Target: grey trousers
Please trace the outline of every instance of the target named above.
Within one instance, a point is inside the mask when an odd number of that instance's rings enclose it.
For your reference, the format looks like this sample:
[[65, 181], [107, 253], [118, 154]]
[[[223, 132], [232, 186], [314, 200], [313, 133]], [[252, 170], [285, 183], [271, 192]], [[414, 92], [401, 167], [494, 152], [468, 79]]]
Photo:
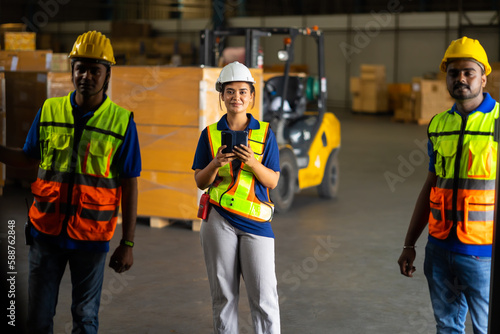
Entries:
[[256, 334], [280, 334], [280, 321], [275, 264], [274, 239], [255, 235], [238, 230], [221, 217], [215, 209], [211, 208], [208, 220], [203, 222], [201, 227], [200, 236], [206, 264], [212, 299], [214, 330], [215, 334], [239, 334], [238, 315], [238, 308], [240, 279], [241, 275], [245, 282], [250, 306], [253, 325]]

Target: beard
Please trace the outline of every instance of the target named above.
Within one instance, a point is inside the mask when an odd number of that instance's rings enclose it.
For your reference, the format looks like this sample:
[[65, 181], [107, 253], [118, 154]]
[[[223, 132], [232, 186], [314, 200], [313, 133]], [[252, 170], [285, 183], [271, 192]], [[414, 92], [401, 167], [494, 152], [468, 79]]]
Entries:
[[449, 90], [450, 96], [456, 100], [462, 101], [476, 98], [481, 92], [480, 88], [475, 92], [472, 91], [469, 85], [459, 83], [455, 85], [454, 85], [452, 90]]

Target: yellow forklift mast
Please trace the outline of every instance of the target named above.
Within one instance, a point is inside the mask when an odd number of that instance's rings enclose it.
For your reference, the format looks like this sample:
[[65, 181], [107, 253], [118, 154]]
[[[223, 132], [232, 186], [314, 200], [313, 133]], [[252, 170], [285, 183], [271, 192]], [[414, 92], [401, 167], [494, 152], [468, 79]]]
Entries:
[[[200, 32], [200, 65], [217, 67], [229, 39], [233, 36], [245, 37], [244, 53], [245, 65], [250, 68], [261, 67], [263, 63], [262, 56], [261, 38], [279, 35], [285, 36], [283, 49], [278, 52], [278, 58], [285, 63], [283, 72], [267, 78], [260, 93], [263, 98], [263, 120], [269, 122], [276, 136], [280, 151], [280, 179], [277, 187], [270, 192], [277, 212], [286, 212], [292, 205], [295, 193], [305, 188], [316, 187], [320, 196], [324, 198], [335, 198], [338, 190], [339, 168], [338, 155], [340, 147], [340, 123], [334, 113], [326, 111], [327, 82], [325, 74], [324, 37], [321, 30], [314, 28], [220, 28], [215, 30], [205, 29]], [[314, 39], [317, 49], [317, 77], [309, 77], [289, 73], [294, 57], [294, 44], [298, 35]]]

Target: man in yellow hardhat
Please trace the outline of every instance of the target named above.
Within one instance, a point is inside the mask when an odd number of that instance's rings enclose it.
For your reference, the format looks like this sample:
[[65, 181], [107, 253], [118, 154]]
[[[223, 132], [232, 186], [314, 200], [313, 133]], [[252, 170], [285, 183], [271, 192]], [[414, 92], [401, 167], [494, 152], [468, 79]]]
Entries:
[[99, 32], [90, 31], [78, 37], [69, 56], [71, 61], [72, 79], [75, 90], [64, 97], [47, 99], [39, 111], [30, 130], [23, 149], [0, 147], [0, 161], [13, 166], [24, 167], [39, 164], [37, 180], [32, 184], [34, 201], [29, 211], [29, 218], [26, 237], [29, 244], [29, 286], [28, 333], [52, 333], [60, 281], [68, 263], [71, 270], [73, 333], [98, 333], [98, 314], [106, 256], [117, 223], [120, 201], [122, 205], [123, 230], [120, 244], [111, 257], [109, 266], [119, 273], [129, 270], [132, 265], [137, 202], [137, 179], [141, 171], [141, 160], [137, 132], [132, 113], [113, 103], [106, 94], [111, 72], [111, 65], [115, 64], [112, 47], [108, 38]]
[[412, 277], [414, 272], [415, 243], [428, 223], [429, 234], [425, 255], [424, 272], [428, 282], [432, 304], [437, 325], [437, 333], [465, 333], [465, 319], [469, 309], [475, 334], [487, 332], [488, 320], [490, 278], [497, 158], [497, 137], [495, 125], [499, 115], [499, 104], [487, 93], [483, 92], [491, 68], [485, 51], [477, 40], [464, 37], [451, 42], [440, 65], [441, 71], [446, 73], [446, 82], [449, 93], [455, 100], [455, 104], [448, 110], [433, 117], [428, 128], [430, 162], [428, 175], [417, 201], [404, 243], [403, 250], [398, 262], [403, 275]]

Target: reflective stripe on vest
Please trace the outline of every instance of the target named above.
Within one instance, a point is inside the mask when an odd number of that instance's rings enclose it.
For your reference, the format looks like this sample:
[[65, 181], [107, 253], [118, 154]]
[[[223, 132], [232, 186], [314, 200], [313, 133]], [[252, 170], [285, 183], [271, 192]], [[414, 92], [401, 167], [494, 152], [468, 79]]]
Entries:
[[[274, 206], [269, 198], [269, 193], [267, 193], [267, 198], [262, 200], [257, 197], [255, 191], [255, 186], [256, 178], [249, 167], [242, 163], [240, 167], [237, 171], [237, 175], [233, 175], [234, 170], [231, 167], [232, 164], [227, 164], [219, 168], [218, 175], [214, 183], [209, 189], [210, 197], [210, 202], [225, 209], [230, 212], [246, 218], [260, 222], [272, 221]], [[249, 144], [257, 161], [262, 162], [265, 145], [269, 128], [269, 124], [265, 122], [260, 122], [260, 129], [253, 129], [249, 131]], [[217, 152], [221, 145], [221, 131], [217, 130], [217, 123], [210, 125], [207, 129], [211, 148], [212, 158], [216, 156]]]
[[71, 94], [65, 97], [47, 99], [42, 108], [39, 126], [41, 158], [37, 179], [32, 185], [32, 191], [35, 199], [29, 213], [32, 223], [37, 230], [48, 235], [58, 235], [64, 232], [70, 237], [76, 240], [97, 241], [109, 241], [112, 237], [116, 226], [121, 193], [120, 181], [117, 168], [113, 162], [115, 155], [123, 141], [131, 116], [130, 112], [116, 105], [108, 97], [86, 122], [81, 134], [80, 140], [75, 140], [75, 127], [70, 99]]
[[460, 241], [467, 244], [486, 245], [492, 243], [493, 226], [495, 202], [495, 186], [498, 144], [494, 140], [495, 122], [499, 114], [499, 103], [490, 113], [475, 112], [462, 119], [461, 114], [448, 112], [441, 113], [435, 116], [429, 125], [428, 134], [433, 145], [434, 162], [437, 178], [436, 186], [431, 189], [430, 200], [429, 231], [431, 236], [440, 239], [446, 239], [452, 229], [456, 226], [457, 235]]

